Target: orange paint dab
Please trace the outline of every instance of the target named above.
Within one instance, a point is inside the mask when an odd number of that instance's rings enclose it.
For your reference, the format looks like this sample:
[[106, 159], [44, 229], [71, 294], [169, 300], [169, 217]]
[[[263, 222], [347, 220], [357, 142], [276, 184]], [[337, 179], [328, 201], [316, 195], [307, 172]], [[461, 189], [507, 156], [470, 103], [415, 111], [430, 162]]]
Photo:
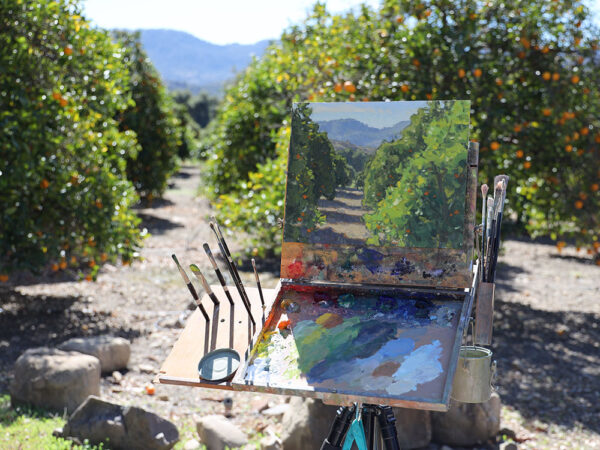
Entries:
[[278, 329], [281, 330], [288, 328], [291, 323], [291, 321], [289, 320], [284, 320], [278, 323]]

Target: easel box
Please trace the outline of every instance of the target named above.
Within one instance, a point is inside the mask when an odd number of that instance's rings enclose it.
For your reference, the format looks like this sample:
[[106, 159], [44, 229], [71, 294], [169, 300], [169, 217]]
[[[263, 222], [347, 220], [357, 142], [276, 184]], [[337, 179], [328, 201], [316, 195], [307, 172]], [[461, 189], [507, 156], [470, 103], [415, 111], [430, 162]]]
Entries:
[[[347, 404], [356, 401], [439, 411], [447, 410], [460, 345], [471, 311], [475, 289], [472, 262], [477, 174], [477, 147], [468, 143], [468, 102], [399, 102], [388, 104], [373, 102], [370, 106], [343, 104], [306, 104], [294, 106], [288, 170], [280, 285], [274, 290], [266, 290], [267, 309], [261, 311], [256, 290], [249, 289], [254, 316], [262, 318], [252, 338], [238, 297], [230, 320], [228, 306], [217, 312], [218, 324], [211, 320], [211, 330], [205, 330], [200, 316], [195, 312], [162, 368], [158, 380], [165, 383], [313, 397], [334, 404]], [[401, 132], [408, 139], [383, 140], [373, 148], [335, 141], [332, 122], [347, 115], [367, 121], [385, 115], [381, 111], [398, 114], [410, 113], [405, 121], [372, 133], [380, 139], [381, 134]], [[240, 353], [242, 364], [231, 382], [214, 384], [199, 380], [196, 367], [205, 350], [217, 346], [234, 348]], [[407, 160], [390, 171], [387, 163], [375, 170], [373, 166], [390, 156], [402, 155]], [[363, 186], [343, 174], [343, 170], [356, 175], [359, 168], [366, 174]], [[394, 217], [396, 204], [403, 205], [412, 216]], [[333, 172], [341, 172], [343, 180], [327, 184]], [[378, 185], [380, 173], [388, 177], [382, 188]], [[416, 144], [403, 144], [416, 133]], [[378, 190], [385, 193], [383, 201], [377, 199]], [[347, 162], [339, 162], [339, 154], [346, 155]], [[441, 123], [448, 129], [440, 134]], [[432, 236], [420, 232], [427, 228]]]

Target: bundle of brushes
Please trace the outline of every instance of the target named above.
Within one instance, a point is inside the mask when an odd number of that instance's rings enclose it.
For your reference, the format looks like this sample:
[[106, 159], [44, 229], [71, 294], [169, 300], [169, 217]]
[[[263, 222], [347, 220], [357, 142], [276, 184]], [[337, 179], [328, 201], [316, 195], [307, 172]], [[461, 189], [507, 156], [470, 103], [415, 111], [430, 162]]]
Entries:
[[505, 175], [500, 175], [495, 177], [494, 182], [494, 192], [493, 197], [487, 197], [489, 187], [484, 184], [481, 188], [483, 201], [482, 208], [482, 238], [480, 260], [480, 271], [483, 282], [494, 283], [497, 262], [500, 245], [500, 233], [509, 176]]
[[[247, 294], [236, 266], [220, 228], [215, 218], [212, 216], [212, 221], [208, 224], [215, 235], [219, 249], [222, 255], [234, 285], [240, 297], [252, 324], [257, 326], [251, 311], [250, 297]], [[204, 243], [203, 248], [206, 254], [229, 303], [233, 305], [234, 301], [223, 274], [219, 268], [208, 243]], [[207, 313], [193, 285], [187, 275], [185, 271], [181, 266], [175, 254], [172, 257], [196, 304], [205, 318], [206, 322], [210, 322], [210, 318]], [[214, 305], [216, 309], [221, 303], [211, 288], [197, 264], [192, 264], [188, 267], [200, 282]], [[254, 259], [252, 259], [252, 264], [260, 297], [261, 302], [263, 309], [265, 306], [264, 299], [260, 282]]]

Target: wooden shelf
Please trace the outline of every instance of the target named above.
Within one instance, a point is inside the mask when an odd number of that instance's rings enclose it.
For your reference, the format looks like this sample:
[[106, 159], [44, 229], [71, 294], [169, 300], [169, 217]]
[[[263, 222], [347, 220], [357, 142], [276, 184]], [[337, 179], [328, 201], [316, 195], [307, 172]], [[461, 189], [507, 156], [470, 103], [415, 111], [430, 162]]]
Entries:
[[157, 381], [163, 384], [168, 384], [232, 390], [230, 382], [208, 382], [200, 379], [198, 373], [198, 363], [205, 354], [213, 350], [221, 348], [234, 348], [240, 356], [240, 369], [244, 366], [247, 357], [253, 344], [252, 339], [262, 328], [265, 320], [265, 315], [269, 310], [279, 289], [263, 289], [266, 308], [262, 308], [257, 288], [245, 288], [250, 299], [252, 314], [256, 323], [256, 328], [253, 327], [240, 297], [235, 287], [228, 287], [234, 301], [233, 308], [228, 301], [221, 286], [210, 286], [221, 301], [218, 306], [214, 305], [207, 294], [202, 299], [202, 303], [211, 319], [208, 328], [206, 322], [199, 309], [195, 310], [189, 318], [186, 325], [160, 370]]

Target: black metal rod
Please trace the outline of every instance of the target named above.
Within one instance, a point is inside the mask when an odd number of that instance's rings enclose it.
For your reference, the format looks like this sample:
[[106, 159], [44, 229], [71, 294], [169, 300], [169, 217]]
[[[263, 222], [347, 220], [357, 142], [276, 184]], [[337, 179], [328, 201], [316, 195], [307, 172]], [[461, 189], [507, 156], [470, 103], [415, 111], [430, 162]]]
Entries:
[[341, 450], [343, 442], [354, 416], [355, 411], [354, 407], [339, 407], [336, 413], [336, 416], [330, 430], [329, 434], [325, 439], [321, 447], [321, 450]]
[[201, 303], [201, 300], [196, 291], [193, 285], [189, 279], [187, 275], [181, 266], [175, 254], [172, 254], [172, 258], [176, 264], [179, 271], [191, 294], [194, 299], [197, 306], [205, 318], [207, 322], [210, 322], [210, 319], [205, 309]]
[[198, 279], [201, 283], [207, 293], [215, 305], [219, 305], [220, 303], [218, 299], [210, 287], [198, 266], [192, 263], [189, 267], [192, 272]]
[[256, 280], [256, 282], [261, 302], [262, 307], [265, 308], [265, 304], [262, 290], [261, 285], [254, 258], [252, 258], [251, 261], [253, 268]]
[[213, 222], [210, 223], [210, 226], [214, 233], [220, 243], [220, 249], [222, 250], [223, 256], [227, 259], [240, 286], [243, 293], [243, 296], [248, 304], [251, 305], [250, 300], [246, 292], [242, 281], [238, 271], [235, 263], [232, 257], [224, 237], [218, 224], [216, 220], [213, 215]]
[[244, 305], [248, 313], [250, 318], [253, 325], [257, 325], [256, 324], [251, 312], [251, 305], [246, 293], [243, 287], [241, 280], [231, 257], [227, 255], [226, 251], [217, 231], [214, 224], [211, 221], [210, 226], [214, 233], [217, 238], [217, 242], [220, 250], [225, 259], [226, 264], [232, 278]]
[[203, 243], [203, 247], [208, 257], [220, 283], [230, 304], [232, 305], [234, 304], [233, 299], [230, 293], [225, 280], [213, 256], [209, 246], [207, 243]]

